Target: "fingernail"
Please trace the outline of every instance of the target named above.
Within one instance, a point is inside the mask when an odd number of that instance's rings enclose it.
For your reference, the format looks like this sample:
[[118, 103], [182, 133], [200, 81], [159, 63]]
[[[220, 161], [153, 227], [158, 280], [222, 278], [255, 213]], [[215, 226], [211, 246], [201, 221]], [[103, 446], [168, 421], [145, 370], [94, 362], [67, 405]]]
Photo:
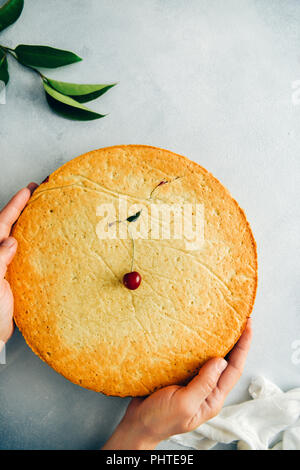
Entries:
[[3, 241], [1, 245], [7, 248], [13, 248], [16, 244], [16, 240], [14, 238], [10, 237], [8, 238], [7, 238]]
[[36, 183], [32, 182], [28, 184], [27, 187], [30, 191], [31, 193], [31, 195], [38, 186]]
[[219, 360], [217, 364], [217, 369], [219, 373], [222, 373], [224, 371], [228, 364], [226, 360], [224, 359], [220, 360]]

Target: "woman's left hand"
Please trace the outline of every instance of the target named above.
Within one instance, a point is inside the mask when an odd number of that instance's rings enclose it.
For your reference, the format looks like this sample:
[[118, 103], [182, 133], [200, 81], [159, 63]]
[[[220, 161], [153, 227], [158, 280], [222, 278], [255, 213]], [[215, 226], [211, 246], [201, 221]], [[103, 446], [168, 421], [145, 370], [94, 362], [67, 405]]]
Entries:
[[0, 349], [10, 337], [13, 332], [13, 295], [9, 283], [4, 277], [7, 271], [7, 267], [12, 260], [17, 250], [17, 241], [12, 237], [10, 235], [13, 224], [15, 223], [28, 201], [32, 193], [37, 186], [35, 183], [30, 183], [27, 187], [20, 190], [0, 212]]

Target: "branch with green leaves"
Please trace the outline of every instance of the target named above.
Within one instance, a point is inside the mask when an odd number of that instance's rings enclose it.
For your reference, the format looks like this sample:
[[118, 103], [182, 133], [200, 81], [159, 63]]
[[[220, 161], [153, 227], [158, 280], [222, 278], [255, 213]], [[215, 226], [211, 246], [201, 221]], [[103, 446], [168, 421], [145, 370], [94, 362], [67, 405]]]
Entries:
[[[55, 80], [44, 75], [38, 68], [47, 68], [52, 69], [78, 62], [82, 60], [80, 57], [72, 52], [47, 46], [35, 45], [24, 45], [22, 44], [13, 49], [0, 44], [0, 81], [7, 85], [9, 81], [8, 56], [12, 57], [20, 64], [30, 69], [40, 76], [49, 106], [58, 114], [66, 118], [76, 120], [92, 120], [104, 117], [105, 115], [97, 113], [88, 108], [83, 104], [99, 97], [105, 93], [116, 84], [80, 84], [64, 82]], [[24, 0], [8, 0], [0, 9], [0, 32], [17, 21], [21, 14], [24, 6]]]

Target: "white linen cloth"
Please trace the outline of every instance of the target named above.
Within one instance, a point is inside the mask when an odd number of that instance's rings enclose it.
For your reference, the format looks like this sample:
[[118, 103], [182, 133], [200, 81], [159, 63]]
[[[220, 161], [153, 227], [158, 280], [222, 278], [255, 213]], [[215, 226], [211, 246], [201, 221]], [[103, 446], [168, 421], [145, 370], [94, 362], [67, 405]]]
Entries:
[[[273, 383], [262, 377], [257, 377], [252, 380], [248, 390], [252, 400], [247, 401], [240, 404], [224, 407], [218, 415], [191, 432], [173, 436], [171, 440], [188, 447], [200, 450], [207, 450], [213, 448], [218, 442], [227, 444], [236, 441], [238, 450], [300, 450], [300, 387], [284, 392]], [[271, 447], [272, 443], [277, 440], [277, 444]]]

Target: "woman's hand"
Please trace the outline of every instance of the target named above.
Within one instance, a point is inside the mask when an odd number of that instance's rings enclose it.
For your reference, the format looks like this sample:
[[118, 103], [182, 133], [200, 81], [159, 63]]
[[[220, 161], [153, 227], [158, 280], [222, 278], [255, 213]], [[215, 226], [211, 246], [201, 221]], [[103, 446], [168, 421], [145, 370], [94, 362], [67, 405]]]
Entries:
[[252, 334], [251, 325], [251, 320], [248, 320], [247, 325], [240, 339], [229, 355], [228, 362], [221, 358], [215, 358], [208, 361], [200, 370], [197, 376], [186, 386], [169, 386], [154, 393], [145, 399], [136, 398], [131, 401], [124, 417], [114, 433], [105, 445], [102, 450], [131, 449], [154, 449], [159, 442], [168, 438], [173, 435], [188, 432], [193, 430], [219, 413], [226, 397], [241, 376], [250, 346]]
[[0, 212], [0, 351], [3, 344], [11, 337], [13, 330], [13, 296], [9, 284], [4, 278], [6, 273], [7, 267], [12, 260], [17, 250], [17, 242], [13, 237], [9, 236], [13, 225], [26, 205], [32, 193], [37, 186], [35, 183], [30, 183], [27, 188], [21, 189]]

